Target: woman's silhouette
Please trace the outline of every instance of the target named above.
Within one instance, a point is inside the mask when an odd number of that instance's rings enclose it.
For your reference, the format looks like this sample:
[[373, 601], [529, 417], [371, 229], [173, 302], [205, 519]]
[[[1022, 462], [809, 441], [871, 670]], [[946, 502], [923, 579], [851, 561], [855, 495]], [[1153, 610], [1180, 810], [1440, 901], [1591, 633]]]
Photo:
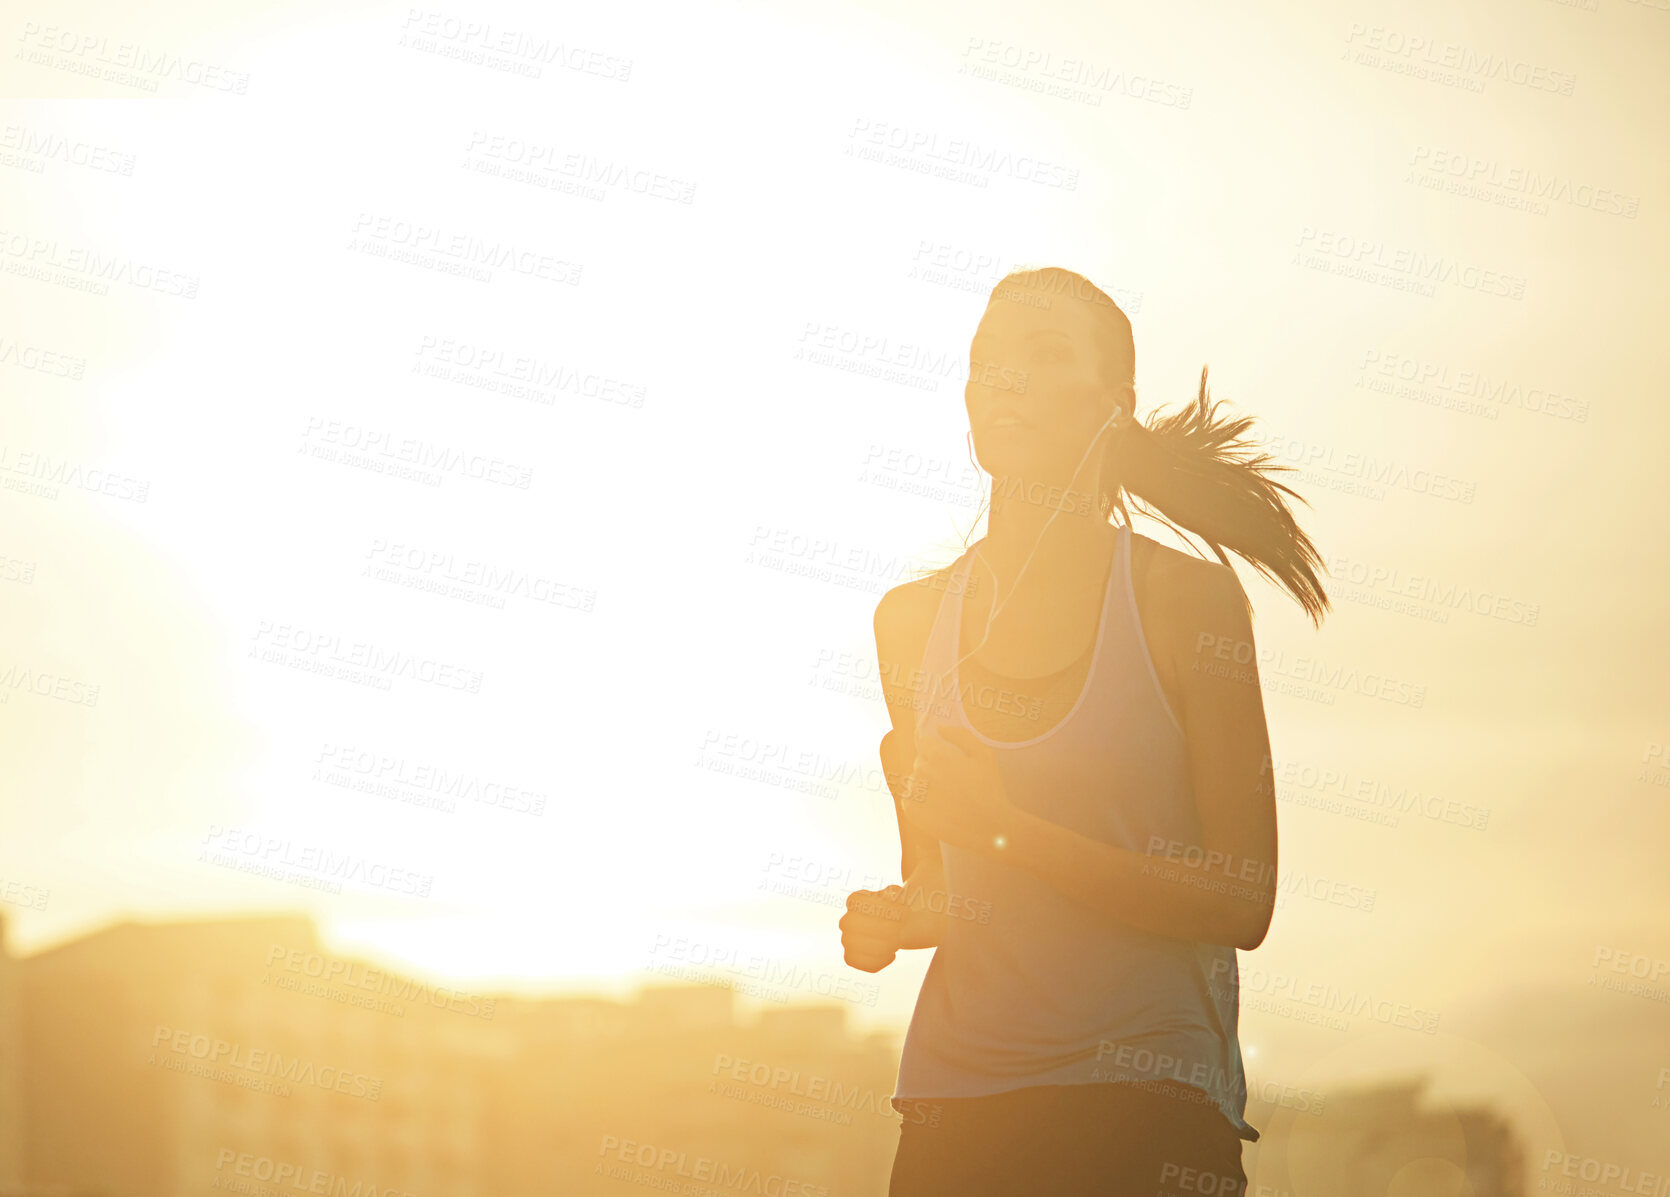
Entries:
[[[1249, 419], [1218, 419], [1203, 377], [1197, 402], [1145, 425], [1134, 419], [1134, 343], [1125, 313], [1080, 274], [1049, 268], [1012, 274], [995, 287], [973, 340], [966, 402], [975, 455], [994, 481], [987, 534], [946, 569], [888, 591], [875, 612], [877, 650], [892, 723], [881, 753], [900, 819], [903, 885], [852, 894], [840, 924], [847, 963], [873, 973], [903, 949], [936, 947], [905, 1042], [894, 1103], [904, 1116], [890, 1194], [1240, 1193], [1246, 1090], [1237, 1033], [1237, 951], [1257, 948], [1269, 926], [1276, 888], [1276, 815], [1248, 605], [1224, 550], [1235, 552], [1291, 594], [1318, 623], [1327, 607], [1315, 547], [1297, 525], [1269, 460], [1245, 441]], [[1175, 551], [1130, 531], [1130, 504], [1211, 545], [1217, 563]]]

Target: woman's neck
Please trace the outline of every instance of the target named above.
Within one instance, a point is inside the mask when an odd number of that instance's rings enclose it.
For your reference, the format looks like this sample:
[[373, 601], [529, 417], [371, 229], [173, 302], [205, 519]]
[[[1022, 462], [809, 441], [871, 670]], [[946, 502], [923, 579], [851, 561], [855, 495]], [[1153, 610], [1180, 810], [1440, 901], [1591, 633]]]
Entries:
[[994, 480], [992, 503], [983, 547], [993, 569], [1012, 579], [1031, 555], [1030, 573], [1046, 568], [1047, 561], [1082, 560], [1092, 554], [1111, 530], [1106, 516], [1100, 511], [1095, 492], [1069, 491], [1058, 484], [1039, 483], [1006, 477]]

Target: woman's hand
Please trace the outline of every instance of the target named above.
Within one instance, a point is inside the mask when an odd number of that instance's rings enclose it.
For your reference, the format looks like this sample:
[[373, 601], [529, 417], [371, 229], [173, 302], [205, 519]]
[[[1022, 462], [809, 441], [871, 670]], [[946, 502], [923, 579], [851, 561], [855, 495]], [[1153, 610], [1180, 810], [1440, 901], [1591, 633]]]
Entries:
[[1021, 813], [1009, 800], [993, 749], [968, 729], [953, 725], [936, 725], [918, 739], [915, 763], [901, 808], [908, 820], [925, 834], [955, 846], [978, 851], [1001, 850]]
[[845, 963], [866, 972], [877, 972], [892, 962], [903, 945], [903, 921], [908, 911], [902, 900], [903, 886], [891, 886], [879, 891], [854, 891], [847, 899], [846, 912], [839, 921]]
[[879, 891], [856, 891], [849, 895], [846, 912], [839, 922], [846, 964], [871, 973], [890, 965], [899, 950], [934, 947], [940, 942], [947, 919], [943, 873], [937, 868], [925, 867], [902, 886], [891, 886]]

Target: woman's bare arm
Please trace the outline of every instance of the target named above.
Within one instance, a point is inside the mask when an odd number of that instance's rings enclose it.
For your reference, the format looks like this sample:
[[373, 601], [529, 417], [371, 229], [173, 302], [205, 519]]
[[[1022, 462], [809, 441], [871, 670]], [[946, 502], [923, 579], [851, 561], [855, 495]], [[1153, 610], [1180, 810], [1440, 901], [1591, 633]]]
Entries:
[[909, 800], [910, 775], [915, 756], [913, 740], [919, 671], [904, 662], [919, 662], [937, 605], [932, 592], [917, 582], [890, 589], [878, 605], [874, 620], [879, 674], [892, 728], [883, 738], [879, 751], [901, 834], [901, 884], [878, 891], [861, 890], [850, 894], [839, 925], [846, 964], [871, 973], [891, 965], [899, 950], [937, 947], [952, 911], [944, 893], [944, 873], [939, 839], [926, 835], [905, 816], [903, 804]]
[[[941, 592], [918, 583], [908, 583], [889, 591], [878, 604], [874, 620], [878, 670], [892, 727], [879, 746], [884, 775], [892, 797], [901, 840], [901, 877], [907, 889], [931, 895], [944, 893], [944, 873], [940, 842], [910, 822], [904, 814], [908, 783], [915, 756], [914, 736], [917, 705], [923, 700], [919, 665]], [[933, 932], [930, 942], [903, 945], [914, 947], [934, 946], [939, 937]], [[931, 932], [928, 922], [923, 919], [915, 930]]]

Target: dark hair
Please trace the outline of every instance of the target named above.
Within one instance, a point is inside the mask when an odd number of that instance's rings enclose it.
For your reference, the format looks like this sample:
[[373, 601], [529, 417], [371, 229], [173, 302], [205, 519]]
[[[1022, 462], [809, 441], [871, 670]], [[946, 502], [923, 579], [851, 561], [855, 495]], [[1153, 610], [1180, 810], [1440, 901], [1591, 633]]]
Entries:
[[[1318, 626], [1331, 605], [1318, 575], [1322, 562], [1316, 546], [1298, 524], [1287, 499], [1305, 502], [1296, 492], [1270, 476], [1292, 468], [1279, 465], [1247, 435], [1254, 421], [1251, 416], [1219, 416], [1220, 403], [1209, 400], [1205, 367], [1196, 399], [1174, 412], [1152, 414], [1144, 424], [1131, 412], [1116, 426], [1105, 453], [1100, 504], [1105, 517], [1117, 510], [1128, 524], [1131, 506], [1174, 529], [1188, 544], [1190, 533], [1208, 545], [1221, 563], [1230, 564], [1226, 549], [1237, 554], [1295, 599]], [[1010, 272], [993, 290], [992, 297], [1035, 303], [1031, 296], [1062, 292], [1091, 306], [1100, 332], [1106, 370], [1134, 397], [1134, 341], [1129, 319], [1113, 300], [1083, 276], [1056, 266]]]

